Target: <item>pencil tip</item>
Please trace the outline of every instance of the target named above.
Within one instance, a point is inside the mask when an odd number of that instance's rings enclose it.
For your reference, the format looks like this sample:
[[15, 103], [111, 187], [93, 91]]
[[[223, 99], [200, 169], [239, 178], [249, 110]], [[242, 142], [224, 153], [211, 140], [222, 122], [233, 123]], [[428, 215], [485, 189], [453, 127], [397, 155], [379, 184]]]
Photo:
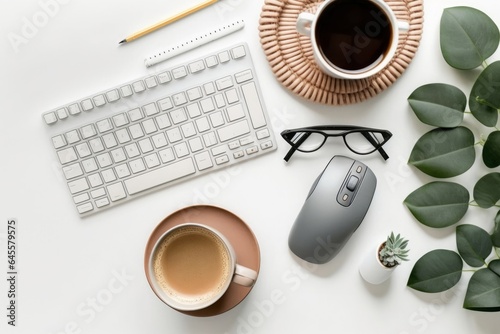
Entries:
[[120, 41], [119, 44], [122, 44], [127, 42], [125, 38], [124, 40]]

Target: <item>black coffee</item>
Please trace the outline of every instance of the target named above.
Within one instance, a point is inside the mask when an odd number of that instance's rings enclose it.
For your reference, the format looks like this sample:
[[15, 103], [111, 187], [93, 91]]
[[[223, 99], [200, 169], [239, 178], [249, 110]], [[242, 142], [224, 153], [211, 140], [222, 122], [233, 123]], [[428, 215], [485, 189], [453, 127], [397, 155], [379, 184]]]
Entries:
[[324, 56], [332, 65], [345, 70], [359, 70], [381, 61], [384, 55], [389, 49], [392, 38], [392, 28], [388, 17], [377, 5], [367, 0], [337, 0], [328, 6], [321, 14], [316, 24], [315, 36], [320, 50]]

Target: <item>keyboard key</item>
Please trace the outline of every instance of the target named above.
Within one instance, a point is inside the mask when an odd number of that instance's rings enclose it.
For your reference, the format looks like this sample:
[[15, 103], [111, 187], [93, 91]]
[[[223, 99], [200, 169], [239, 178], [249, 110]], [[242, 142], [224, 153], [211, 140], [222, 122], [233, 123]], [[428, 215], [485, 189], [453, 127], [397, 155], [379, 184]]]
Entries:
[[135, 143], [131, 143], [133, 144], [126, 145], [125, 148], [126, 153], [129, 158], [133, 158], [140, 155], [139, 149]]
[[170, 98], [165, 98], [163, 99], [158, 101], [158, 104], [160, 108], [162, 111], [166, 111], [173, 108], [173, 104]]
[[66, 109], [67, 108], [61, 108], [56, 111], [57, 117], [61, 120], [63, 120], [67, 118], [68, 117], [68, 113]]
[[246, 119], [224, 127], [217, 130], [218, 135], [221, 142], [224, 142], [250, 132], [250, 129], [248, 125], [248, 121]]
[[199, 132], [201, 133], [209, 130], [210, 129], [210, 125], [209, 125], [207, 117], [203, 117], [196, 120], [196, 124], [198, 131]]
[[97, 164], [94, 158], [90, 158], [83, 161], [82, 162], [83, 169], [84, 169], [86, 173], [89, 173], [97, 170], [98, 168]]
[[241, 104], [238, 104], [231, 106], [226, 109], [227, 115], [230, 122], [232, 122], [239, 119], [244, 117], [245, 115], [244, 109], [243, 108]]
[[125, 189], [124, 188], [121, 182], [119, 182], [112, 185], [108, 186], [107, 187], [107, 191], [109, 195], [112, 202], [114, 202], [122, 199], [126, 197]]
[[172, 74], [174, 79], [179, 79], [187, 76], [187, 74], [188, 74], [185, 66], [182, 66], [172, 69]]
[[246, 52], [244, 46], [241, 45], [239, 46], [232, 49], [231, 48], [231, 52], [233, 59], [238, 59], [246, 56]]
[[195, 73], [202, 71], [205, 69], [205, 65], [203, 61], [204, 60], [200, 60], [193, 62], [188, 65], [190, 72], [194, 74]]
[[195, 118], [201, 115], [201, 111], [199, 106], [198, 103], [195, 103], [188, 105], [186, 108], [190, 118]]
[[202, 171], [203, 170], [213, 167], [213, 164], [210, 155], [207, 151], [200, 153], [195, 155], [195, 159], [198, 170]]
[[90, 199], [89, 195], [86, 193], [84, 193], [73, 197], [75, 204], [78, 204], [86, 201]]
[[138, 120], [143, 119], [144, 117], [140, 109], [138, 108], [136, 108], [129, 111], [128, 112], [129, 117], [132, 122], [134, 122]]
[[92, 203], [89, 202], [78, 206], [77, 207], [77, 211], [80, 213], [78, 214], [83, 214], [92, 211], [94, 209]]
[[141, 80], [137, 81], [132, 84], [133, 89], [135, 93], [139, 93], [145, 91], [146, 89], [146, 87], [143, 81]]
[[122, 86], [120, 89], [123, 97], [128, 97], [132, 95], [133, 95], [133, 93], [132, 89], [130, 85], [124, 85], [126, 86]]
[[108, 119], [103, 119], [105, 120], [98, 121], [96, 124], [98, 129], [100, 133], [103, 133], [109, 131], [113, 129], [113, 127], [110, 120]]
[[245, 150], [248, 155], [254, 154], [258, 152], [258, 148], [257, 146], [254, 146], [250, 147]]
[[230, 89], [225, 92], [226, 98], [226, 99], [228, 102], [228, 104], [232, 104], [238, 102], [239, 100], [238, 94], [236, 90], [237, 89]]
[[213, 102], [212, 98], [209, 97], [200, 101], [200, 104], [203, 112], [206, 113], [210, 112], [214, 110], [215, 110], [215, 106]]
[[230, 57], [228, 52], [226, 51], [224, 51], [220, 53], [219, 52], [218, 56], [220, 63], [224, 63], [230, 61]]
[[159, 129], [163, 129], [167, 128], [171, 126], [171, 123], [169, 118], [167, 114], [163, 114], [155, 118], [157, 124]]
[[68, 184], [71, 194], [76, 194], [82, 191], [86, 190], [90, 188], [86, 178], [81, 178], [76, 180], [68, 182]]
[[75, 161], [78, 159], [77, 155], [73, 147], [69, 147], [69, 148], [64, 149], [57, 152], [60, 162], [62, 165]]
[[175, 155], [174, 157], [173, 149], [169, 147], [163, 150], [159, 151], [160, 157], [163, 163], [167, 163], [172, 161], [175, 160]]
[[104, 150], [105, 149], [102, 141], [101, 138], [95, 138], [89, 141], [89, 145], [94, 153], [98, 153]]
[[187, 90], [187, 96], [189, 100], [190, 101], [194, 101], [202, 97], [203, 95], [201, 89], [198, 87], [197, 87]]
[[94, 198], [98, 198], [103, 196], [107, 194], [106, 193], [104, 189], [105, 188], [99, 188], [97, 189], [90, 192], [90, 193], [93, 199]]
[[102, 138], [107, 149], [113, 148], [114, 147], [118, 145], [118, 144], [115, 137], [113, 133], [104, 134]]
[[210, 82], [205, 84], [204, 83], [203, 88], [204, 90], [206, 95], [210, 95], [216, 92], [215, 88], [215, 84], [214, 86], [213, 82]]
[[222, 94], [218, 94], [214, 96], [215, 99], [215, 103], [218, 109], [223, 108], [226, 104], [224, 98]]
[[179, 141], [182, 140], [182, 136], [180, 132], [179, 128], [176, 127], [167, 131], [166, 132], [168, 139], [171, 143], [174, 143]]
[[157, 86], [157, 82], [155, 77], [153, 76], [146, 78], [145, 81], [147, 88], [149, 89], [153, 88]]
[[261, 149], [264, 150], [268, 149], [273, 147], [273, 144], [271, 140], [265, 142], [261, 144], [260, 145]]
[[194, 126], [193, 122], [190, 122], [183, 124], [181, 127], [182, 132], [185, 138], [188, 138], [193, 136], [196, 135], [196, 130]]
[[191, 152], [195, 153], [203, 149], [204, 148], [201, 140], [200, 137], [196, 137], [188, 141]]
[[105, 206], [109, 205], [110, 202], [109, 202], [108, 198], [103, 198], [96, 200], [95, 203], [98, 208], [101, 208]]
[[112, 165], [112, 160], [110, 155], [107, 152], [97, 156], [97, 161], [100, 167], [103, 168], [107, 167], [111, 165]]
[[132, 195], [157, 186], [173, 181], [191, 174], [195, 174], [196, 170], [191, 158], [187, 158], [148, 172], [124, 181], [128, 193]]
[[144, 133], [142, 129], [140, 124], [133, 124], [128, 128], [133, 139], [137, 139], [143, 137], [144, 135]]
[[257, 94], [257, 89], [254, 82], [250, 82], [252, 83], [245, 84], [241, 87], [248, 109], [252, 123], [254, 129], [257, 129], [267, 124], [265, 118], [264, 114], [258, 93]]
[[262, 139], [266, 138], [270, 136], [269, 130], [267, 129], [263, 129], [258, 131], [257, 130], [256, 135], [257, 139]]
[[92, 137], [96, 135], [97, 133], [95, 128], [93, 124], [89, 124], [89, 125], [84, 126], [80, 129], [82, 136], [83, 139], [87, 139]]
[[251, 70], [246, 70], [235, 74], [235, 79], [238, 84], [248, 81], [254, 78]]
[[115, 132], [117, 138], [119, 143], [122, 144], [126, 143], [130, 141], [131, 141], [128, 130], [127, 131], [126, 127]]
[[187, 144], [184, 142], [181, 143], [174, 146], [175, 152], [177, 157], [180, 158], [189, 155], [190, 152], [189, 151]]
[[139, 141], [138, 143], [142, 153], [148, 153], [152, 151], [153, 151], [153, 146], [149, 138], [145, 138], [145, 139]]
[[116, 180], [116, 177], [114, 173], [112, 168], [104, 170], [101, 173], [102, 177], [104, 181], [104, 182], [108, 183], [112, 182]]
[[114, 90], [109, 91], [106, 93], [106, 97], [108, 101], [108, 102], [112, 102], [116, 101], [120, 99], [120, 97], [119, 93], [117, 89], [112, 89]]
[[187, 120], [187, 116], [185, 111], [184, 108], [180, 108], [175, 110], [174, 110], [171, 112], [170, 113], [171, 118], [174, 124], [178, 124]]
[[232, 76], [227, 76], [225, 77], [224, 77], [215, 81], [216, 86], [219, 91], [226, 89], [233, 86]]
[[125, 151], [121, 147], [112, 151], [111, 150], [111, 155], [115, 163], [118, 163], [126, 160], [126, 158]]
[[80, 137], [77, 130], [71, 130], [65, 134], [67, 142], [70, 144], [73, 144], [79, 141], [80, 141]]
[[160, 112], [159, 111], [157, 108], [155, 103], [151, 103], [146, 105], [143, 107], [144, 112], [146, 116], [151, 116], [156, 114]]
[[223, 156], [216, 157], [215, 160], [216, 164], [219, 165], [229, 162], [229, 157], [226, 155], [221, 155]]
[[210, 115], [210, 120], [212, 124], [213, 127], [218, 127], [224, 124], [225, 123], [224, 120], [222, 113], [223, 112], [218, 111], [211, 114]]
[[52, 138], [53, 145], [55, 149], [58, 149], [63, 147], [67, 145], [67, 143], [65, 137], [62, 135], [57, 135]]
[[75, 146], [76, 149], [80, 158], [84, 158], [91, 155], [91, 153], [92, 153], [88, 144], [84, 142]]
[[146, 168], [144, 162], [142, 158], [138, 158], [129, 162], [130, 169], [132, 172], [132, 173], [136, 174], [145, 170]]
[[155, 147], [156, 148], [160, 148], [166, 146], [168, 143], [164, 133], [160, 133], [153, 136], [152, 137], [153, 143]]
[[88, 176], [88, 180], [92, 188], [97, 187], [103, 185], [103, 182], [99, 173], [95, 173]]
[[81, 176], [83, 175], [83, 171], [79, 163], [76, 163], [71, 165], [63, 167], [63, 172], [67, 180], [69, 180], [79, 176]]
[[90, 99], [86, 99], [81, 102], [81, 106], [83, 111], [89, 111], [93, 109], [94, 107], [91, 100]]
[[148, 168], [152, 168], [156, 167], [160, 165], [160, 162], [156, 153], [151, 154], [144, 157], [145, 161]]
[[79, 105], [77, 104], [71, 104], [73, 105], [69, 105], [68, 108], [70, 115], [76, 115], [82, 112], [81, 111], [81, 110]]
[[218, 64], [218, 60], [216, 56], [210, 56], [206, 58], [205, 59], [207, 66], [207, 67], [211, 68], [217, 66]]
[[45, 114], [44, 113], [43, 117], [45, 121], [48, 125], [56, 123], [58, 120], [56, 114], [54, 112], [50, 112]]
[[131, 175], [131, 173], [129, 169], [127, 164], [122, 164], [115, 167], [115, 171], [118, 178], [122, 178], [127, 177]]
[[216, 137], [215, 133], [214, 132], [210, 132], [203, 135], [203, 139], [206, 147], [210, 147], [218, 143]]
[[173, 98], [172, 96], [175, 106], [179, 106], [184, 104], [187, 103], [187, 99], [185, 93], [183, 92], [175, 94], [174, 93]]
[[146, 121], [142, 122], [142, 125], [146, 134], [151, 134], [157, 131], [157, 129], [153, 119], [147, 119]]
[[171, 79], [172, 79], [170, 74], [167, 70], [166, 72], [161, 72], [163, 73], [158, 74], [158, 81], [161, 83], [159, 84], [164, 84], [171, 81]]
[[127, 116], [127, 114], [123, 113], [116, 115], [112, 118], [114, 123], [116, 127], [120, 127], [125, 125], [129, 123]]
[[101, 94], [94, 97], [93, 96], [93, 101], [96, 107], [98, 107], [102, 106], [106, 104], [106, 101], [104, 95]]

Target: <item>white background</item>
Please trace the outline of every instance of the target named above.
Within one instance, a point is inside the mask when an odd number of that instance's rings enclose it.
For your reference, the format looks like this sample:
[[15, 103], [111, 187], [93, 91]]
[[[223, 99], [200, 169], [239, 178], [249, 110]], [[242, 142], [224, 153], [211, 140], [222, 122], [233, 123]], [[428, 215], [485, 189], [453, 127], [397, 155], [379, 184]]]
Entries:
[[[496, 0], [455, 1], [425, 1], [424, 33], [418, 53], [404, 75], [385, 92], [363, 103], [340, 107], [319, 105], [294, 96], [277, 82], [262, 51], [258, 34], [258, 23], [263, 1], [226, 0], [127, 45], [118, 46], [118, 42], [128, 34], [160, 20], [197, 2], [192, 0], [97, 1], [58, 1], [50, 16], [29, 36], [22, 36], [23, 26], [43, 14], [44, 3], [55, 3], [50, 0], [0, 0], [0, 223], [0, 267], [6, 272], [6, 227], [8, 218], [18, 219], [18, 294], [17, 327], [7, 326], [7, 281], [0, 279], [0, 326], [2, 333], [76, 333], [439, 333], [498, 333], [500, 318], [496, 313], [488, 314], [463, 310], [462, 303], [470, 273], [465, 273], [457, 286], [444, 294], [423, 294], [405, 287], [414, 262], [428, 251], [437, 248], [456, 249], [454, 227], [436, 231], [420, 225], [402, 203], [408, 194], [431, 179], [406, 164], [414, 143], [429, 127], [420, 123], [408, 106], [407, 97], [420, 85], [433, 82], [446, 82], [462, 88], [467, 95], [478, 72], [461, 72], [453, 69], [444, 62], [439, 49], [439, 23], [443, 8], [458, 5], [469, 5], [485, 11], [500, 24], [500, 14]], [[40, 114], [62, 104], [147, 74], [142, 60], [152, 53], [236, 18], [245, 18], [245, 29], [168, 62], [172, 64], [242, 41], [249, 44], [266, 103], [276, 134], [284, 129], [319, 124], [352, 124], [388, 129], [395, 135], [385, 146], [390, 158], [386, 163], [377, 153], [365, 157], [353, 156], [340, 142], [308, 155], [296, 153], [287, 165], [282, 159], [289, 147], [279, 136], [277, 152], [240, 164], [231, 174], [221, 172], [207, 175], [142, 197], [127, 204], [84, 219], [78, 217], [56, 167], [57, 161]], [[160, 302], [150, 290], [143, 272], [143, 251], [150, 232], [166, 216], [178, 209], [199, 202], [225, 207], [244, 219], [258, 238], [262, 254], [260, 277], [250, 295], [237, 307], [222, 315], [209, 318], [195, 318], [178, 313]], [[378, 179], [377, 191], [365, 220], [339, 255], [329, 263], [318, 267], [306, 266], [291, 255], [287, 245], [289, 231], [313, 181], [335, 153], [356, 157], [373, 169]], [[392, 230], [410, 239], [411, 261], [397, 268], [390, 280], [379, 286], [367, 285], [358, 274], [358, 265], [368, 251]], [[462, 222], [478, 224], [489, 231], [496, 211], [471, 208]], [[463, 184], [471, 191], [476, 180], [489, 171], [482, 165], [479, 147], [476, 167], [454, 180]], [[477, 137], [490, 133], [468, 115], [465, 122], [473, 128]], [[110, 297], [93, 309], [90, 302], [105, 295]], [[24, 38], [21, 44], [11, 43], [14, 35]], [[498, 52], [489, 61], [500, 59]]]

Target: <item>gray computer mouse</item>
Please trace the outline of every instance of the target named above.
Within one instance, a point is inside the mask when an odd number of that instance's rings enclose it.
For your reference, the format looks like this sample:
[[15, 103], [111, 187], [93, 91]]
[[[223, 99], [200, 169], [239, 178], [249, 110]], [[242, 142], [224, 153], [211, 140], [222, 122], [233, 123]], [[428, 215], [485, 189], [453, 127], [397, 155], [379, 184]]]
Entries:
[[290, 232], [288, 243], [291, 251], [299, 257], [311, 263], [323, 264], [335, 257], [359, 226], [364, 218], [370, 206], [377, 184], [376, 176], [367, 166], [360, 162], [344, 156], [334, 156], [323, 171], [314, 182], [302, 208], [296, 219]]

